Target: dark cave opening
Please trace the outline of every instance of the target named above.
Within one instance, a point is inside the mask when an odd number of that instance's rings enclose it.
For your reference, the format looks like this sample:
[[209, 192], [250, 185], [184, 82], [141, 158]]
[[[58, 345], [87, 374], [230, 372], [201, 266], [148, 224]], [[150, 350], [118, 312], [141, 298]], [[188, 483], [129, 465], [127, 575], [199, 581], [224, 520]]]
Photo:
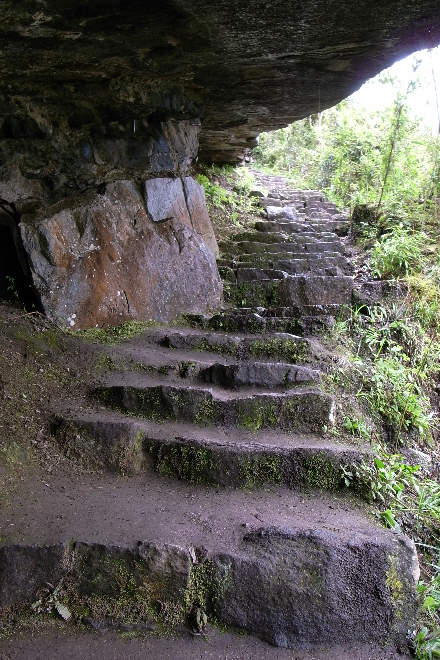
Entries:
[[31, 275], [26, 256], [22, 243], [20, 234], [16, 218], [6, 213], [0, 213], [0, 300], [8, 303], [21, 305], [29, 309], [38, 309], [37, 297], [34, 288], [32, 284]]

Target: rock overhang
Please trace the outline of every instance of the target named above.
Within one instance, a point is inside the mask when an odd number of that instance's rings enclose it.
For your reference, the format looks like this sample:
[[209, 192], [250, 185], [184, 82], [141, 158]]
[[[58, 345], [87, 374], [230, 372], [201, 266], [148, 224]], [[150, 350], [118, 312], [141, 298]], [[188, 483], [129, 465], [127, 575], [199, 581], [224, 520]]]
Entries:
[[202, 119], [201, 156], [206, 160], [232, 161], [240, 157], [262, 130], [271, 130], [332, 105], [354, 91], [364, 81], [399, 58], [419, 48], [434, 46], [440, 41], [440, 19], [436, 0], [367, 2], [312, 0], [298, 2], [247, 0], [237, 3], [226, 0], [168, 0], [148, 2], [115, 0], [90, 2], [28, 0], [19, 4], [6, 0], [0, 9], [0, 23], [4, 46], [0, 53], [2, 137], [52, 138], [60, 129], [100, 135], [142, 134], [153, 118]]

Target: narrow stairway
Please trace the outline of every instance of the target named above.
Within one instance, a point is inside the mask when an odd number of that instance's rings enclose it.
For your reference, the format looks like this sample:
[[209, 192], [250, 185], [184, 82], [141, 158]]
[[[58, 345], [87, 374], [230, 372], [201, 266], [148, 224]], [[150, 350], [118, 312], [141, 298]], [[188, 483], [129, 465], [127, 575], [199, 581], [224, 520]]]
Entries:
[[3, 513], [15, 522], [0, 550], [0, 603], [3, 607], [32, 602], [43, 583], [60, 584], [64, 600], [75, 616], [94, 628], [118, 628], [133, 631], [205, 630], [205, 618], [251, 634], [274, 645], [295, 650], [294, 658], [408, 658], [407, 635], [415, 623], [417, 559], [413, 545], [404, 535], [380, 527], [359, 500], [343, 487], [342, 468], [370, 458], [370, 447], [339, 443], [326, 432], [335, 423], [335, 399], [321, 387], [323, 361], [328, 357], [318, 337], [351, 302], [353, 286], [349, 256], [349, 220], [316, 191], [293, 191], [282, 178], [254, 173], [269, 195], [260, 200], [265, 216], [253, 228], [222, 243], [219, 265], [225, 284], [225, 308], [211, 317], [189, 316], [187, 326], [152, 327], [137, 338], [102, 350], [111, 368], [91, 386], [89, 400], [57, 402], [52, 430], [65, 455], [96, 472], [51, 475], [51, 489], [39, 480], [27, 485]]

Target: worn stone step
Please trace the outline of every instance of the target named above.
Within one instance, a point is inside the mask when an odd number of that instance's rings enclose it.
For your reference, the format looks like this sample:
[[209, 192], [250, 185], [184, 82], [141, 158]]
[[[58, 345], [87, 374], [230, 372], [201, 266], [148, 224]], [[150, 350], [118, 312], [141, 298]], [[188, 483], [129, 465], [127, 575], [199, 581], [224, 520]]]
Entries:
[[345, 267], [350, 267], [350, 263], [345, 255], [338, 252], [329, 251], [324, 253], [314, 252], [281, 252], [265, 251], [248, 253], [244, 252], [240, 254], [235, 253], [231, 250], [223, 251], [223, 259], [230, 264], [242, 264], [246, 263], [254, 265], [256, 267], [262, 267], [261, 264], [272, 264], [272, 267], [276, 268], [278, 263], [282, 261], [288, 263], [294, 260], [305, 260], [310, 263], [326, 263], [326, 259], [333, 259], [340, 260], [339, 263]]
[[277, 280], [282, 279], [286, 277], [286, 273], [282, 270], [270, 269], [271, 268], [263, 269], [242, 267], [238, 267], [235, 271], [236, 278], [236, 282], [239, 283], [253, 281], [273, 279]]
[[282, 223], [274, 221], [257, 221], [254, 226], [256, 231], [262, 233], [262, 232], [271, 234], [275, 233], [286, 234], [299, 234], [304, 238], [315, 240], [322, 240], [327, 239], [336, 240], [340, 240], [335, 233], [329, 230], [328, 226], [323, 224], [319, 229], [315, 226], [313, 231], [310, 225], [299, 223]]
[[[204, 635], [194, 635], [189, 632], [177, 631], [172, 637], [146, 634], [132, 626], [130, 635], [130, 625], [125, 626], [125, 637], [110, 627], [100, 630], [99, 634], [81, 629], [59, 630], [51, 621], [46, 628], [42, 622], [38, 627], [38, 632], [23, 631], [11, 639], [0, 640], [0, 652], [9, 660], [36, 660], [34, 649], [38, 648], [39, 658], [46, 660], [57, 660], [61, 657], [67, 660], [89, 660], [105, 658], [105, 660], [143, 660], [147, 659], [156, 660], [223, 660], [227, 658], [261, 660], [293, 660], [292, 651], [288, 649], [274, 649], [269, 644], [254, 637], [219, 629], [208, 624]], [[377, 658], [381, 660], [410, 660], [410, 656], [397, 653], [389, 647], [361, 643], [357, 644], [311, 645], [308, 651], [303, 649], [295, 649], [294, 660], [372, 660]]]
[[294, 206], [281, 206], [283, 207], [276, 206], [272, 206], [268, 205], [265, 209], [268, 218], [273, 219], [289, 221], [296, 221], [298, 217], [298, 214]]
[[333, 397], [313, 388], [296, 388], [281, 392], [261, 392], [243, 389], [238, 392], [231, 392], [215, 386], [189, 385], [169, 382], [165, 380], [135, 373], [114, 373], [108, 375], [103, 382], [95, 387], [92, 393], [104, 405], [154, 421], [181, 420], [205, 426], [221, 424], [229, 427], [236, 426], [253, 430], [264, 428], [277, 428], [304, 432], [321, 431], [334, 423], [335, 407]]
[[229, 240], [234, 243], [249, 242], [272, 243], [280, 243], [287, 242], [298, 245], [320, 243], [324, 242], [329, 243], [334, 242], [341, 243], [341, 238], [332, 232], [321, 233], [316, 235], [306, 231], [300, 233], [288, 234], [281, 232], [249, 231], [235, 234]]
[[289, 333], [301, 336], [313, 336], [329, 330], [334, 326], [336, 316], [339, 317], [343, 311], [343, 307], [334, 305], [331, 313], [324, 314], [322, 306], [310, 306], [286, 308], [279, 308], [280, 316], [277, 316], [277, 308], [264, 309], [258, 308], [257, 312], [250, 308], [239, 308], [224, 311], [211, 317], [192, 317], [195, 327], [211, 328], [217, 330], [221, 329], [233, 332], [262, 333]]
[[97, 362], [107, 373], [111, 371], [145, 373], [155, 376], [171, 378], [175, 381], [183, 381], [187, 383], [208, 383], [222, 387], [236, 389], [242, 387], [272, 388], [293, 386], [299, 383], [317, 383], [321, 374], [315, 369], [283, 362], [260, 361], [252, 359], [238, 361], [231, 357], [219, 356], [214, 353], [153, 347], [119, 345], [115, 347], [104, 347], [100, 357]]
[[335, 326], [335, 317], [329, 315], [325, 316], [302, 316], [298, 318], [294, 317], [267, 317], [265, 326], [266, 332], [281, 332], [294, 333], [303, 336], [315, 336], [320, 335], [327, 331], [329, 331]]
[[279, 198], [275, 197], [264, 197], [259, 200], [259, 205], [264, 208], [268, 206], [277, 207], [281, 207], [284, 205], [284, 201]]
[[294, 242], [285, 240], [285, 242], [270, 242], [244, 241], [222, 244], [221, 249], [223, 256], [227, 254], [260, 254], [291, 253], [304, 256], [304, 253], [311, 253], [318, 254], [330, 252], [335, 252], [343, 254], [345, 250], [344, 246], [338, 241], [329, 242], [324, 241], [304, 242]]
[[353, 277], [338, 275], [334, 276], [302, 275], [295, 276], [289, 276], [279, 280], [254, 281], [244, 282], [240, 284], [229, 284], [224, 294], [226, 300], [240, 307], [257, 307], [313, 305], [344, 304], [349, 305], [351, 301], [353, 288]]
[[[268, 269], [277, 269], [292, 274], [298, 274], [321, 269], [339, 268], [347, 272], [351, 267], [349, 260], [338, 253], [327, 253], [324, 255], [303, 254], [300, 259], [292, 255], [279, 253], [275, 255], [260, 255], [257, 261], [260, 271], [265, 263]], [[219, 267], [228, 268], [235, 271], [242, 268], [251, 268], [249, 261], [255, 259], [255, 255], [240, 255], [240, 260], [226, 259], [219, 260]], [[234, 275], [231, 279], [235, 279]]]
[[300, 365], [295, 365], [284, 363], [258, 362], [251, 361], [232, 364], [217, 362], [205, 368], [200, 371], [200, 378], [203, 382], [212, 384], [222, 387], [235, 389], [243, 387], [273, 388], [280, 387], [287, 388], [299, 384], [319, 382], [320, 373], [315, 369]]
[[236, 234], [231, 237], [231, 240], [235, 242], [249, 241], [269, 243], [273, 243], [282, 242], [287, 240], [292, 243], [299, 244], [311, 244], [325, 242], [342, 242], [339, 236], [332, 232], [324, 232], [317, 234], [305, 231], [298, 233], [288, 234], [281, 232], [249, 231], [251, 232], [243, 232]]
[[328, 275], [330, 276], [343, 275], [344, 273], [338, 265], [311, 263], [305, 260], [296, 260], [292, 263], [288, 263], [286, 267], [282, 270], [271, 268], [254, 268], [244, 265], [233, 268], [222, 267], [218, 269], [223, 280], [229, 282], [238, 283], [271, 279], [283, 279], [289, 275], [299, 275], [311, 273], [322, 276]]
[[230, 332], [214, 332], [208, 329], [200, 330], [192, 328], [175, 329], [171, 328], [152, 328], [139, 337], [126, 343], [132, 347], [156, 344], [168, 348], [181, 350], [191, 349], [204, 352], [211, 352], [234, 358], [245, 359], [254, 359], [267, 358], [290, 363], [309, 361], [314, 348], [307, 339], [286, 333], [276, 333], [260, 338], [256, 337], [251, 334], [234, 334]]
[[310, 644], [372, 643], [407, 648], [406, 633], [415, 626], [417, 561], [414, 545], [403, 535], [379, 527], [342, 496], [307, 495], [278, 487], [252, 492], [194, 486], [151, 473], [133, 477], [54, 471], [49, 475], [36, 475], [18, 483], [13, 497], [0, 508], [2, 543], [0, 551], [1, 614], [9, 607], [26, 613], [47, 583], [60, 586], [59, 599], [77, 618], [90, 622], [95, 628], [130, 624], [158, 631], [191, 623], [197, 607], [219, 623], [253, 634], [275, 645], [293, 648]]
[[108, 471], [126, 474], [140, 474], [151, 470], [192, 483], [237, 488], [260, 488], [271, 484], [281, 485], [295, 490], [307, 488], [332, 491], [346, 490], [343, 474], [345, 468], [372, 461], [371, 452], [367, 447], [338, 444], [316, 436], [266, 431], [228, 430], [211, 427], [202, 428], [186, 423], [159, 424], [100, 409], [75, 409], [64, 412], [57, 412], [53, 418], [51, 429], [63, 454], [82, 463], [87, 457], [89, 464]]

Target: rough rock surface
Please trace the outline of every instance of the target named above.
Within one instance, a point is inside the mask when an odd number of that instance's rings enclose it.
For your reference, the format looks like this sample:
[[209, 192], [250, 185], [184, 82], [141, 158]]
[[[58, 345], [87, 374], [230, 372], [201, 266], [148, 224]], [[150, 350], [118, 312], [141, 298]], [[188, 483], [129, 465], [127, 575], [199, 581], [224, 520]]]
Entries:
[[[95, 141], [104, 142], [112, 135], [135, 138], [156, 118], [203, 119], [202, 150], [206, 158], [230, 160], [240, 154], [262, 130], [271, 130], [336, 103], [385, 66], [415, 49], [437, 45], [440, 37], [437, 0], [384, 0], [371, 10], [371, 2], [339, 0], [330, 7], [326, 0], [298, 2], [247, 0], [238, 4], [227, 0], [155, 0], [147, 4], [119, 0], [77, 3], [72, 0], [31, 0], [22, 4], [7, 0], [0, 7], [0, 30], [6, 47], [0, 52], [2, 133], [5, 138], [51, 140], [67, 129], [77, 130], [78, 148], [82, 134], [84, 158], [96, 158]], [[122, 144], [122, 158], [133, 157], [133, 149], [126, 151]]]
[[[176, 203], [162, 218], [155, 215], [156, 209], [148, 216], [141, 195], [132, 181], [118, 181], [107, 185], [101, 193], [93, 193], [65, 200], [46, 209], [45, 217], [39, 220], [25, 216], [21, 224], [23, 242], [29, 257], [34, 284], [41, 298], [42, 305], [47, 314], [61, 324], [73, 327], [84, 327], [111, 323], [116, 324], [130, 318], [168, 320], [177, 316], [183, 311], [203, 311], [220, 304], [221, 287], [214, 255], [198, 233], [191, 228], [191, 220], [187, 211], [180, 179], [156, 179], [170, 188], [168, 199]], [[209, 217], [204, 229], [210, 231]], [[174, 187], [180, 194], [180, 198], [175, 195]]]

